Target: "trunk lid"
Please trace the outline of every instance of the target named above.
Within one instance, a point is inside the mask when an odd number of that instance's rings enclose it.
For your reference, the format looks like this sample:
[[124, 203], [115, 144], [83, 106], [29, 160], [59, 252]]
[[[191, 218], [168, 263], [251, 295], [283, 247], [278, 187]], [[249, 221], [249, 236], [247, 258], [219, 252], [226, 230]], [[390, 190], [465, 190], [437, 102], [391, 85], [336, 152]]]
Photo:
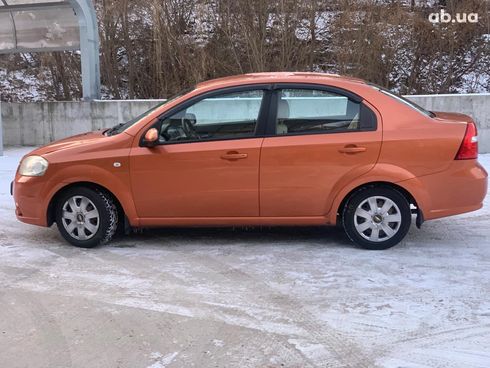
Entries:
[[472, 118], [469, 116], [465, 114], [452, 112], [448, 112], [432, 111], [435, 115], [435, 118], [441, 120], [445, 120], [453, 122], [466, 122], [464, 123], [474, 122]]

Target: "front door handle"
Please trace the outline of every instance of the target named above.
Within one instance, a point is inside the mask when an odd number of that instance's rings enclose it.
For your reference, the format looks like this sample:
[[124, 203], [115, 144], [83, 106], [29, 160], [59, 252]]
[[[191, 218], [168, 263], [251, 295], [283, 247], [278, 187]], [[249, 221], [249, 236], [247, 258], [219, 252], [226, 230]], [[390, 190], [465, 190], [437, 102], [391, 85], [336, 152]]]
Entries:
[[364, 152], [368, 149], [365, 147], [360, 147], [353, 145], [349, 145], [339, 149], [340, 154], [341, 153], [352, 154]]
[[236, 151], [230, 151], [225, 154], [221, 155], [221, 158], [225, 160], [233, 161], [241, 159], [246, 159], [248, 156], [248, 154], [244, 153], [240, 153]]

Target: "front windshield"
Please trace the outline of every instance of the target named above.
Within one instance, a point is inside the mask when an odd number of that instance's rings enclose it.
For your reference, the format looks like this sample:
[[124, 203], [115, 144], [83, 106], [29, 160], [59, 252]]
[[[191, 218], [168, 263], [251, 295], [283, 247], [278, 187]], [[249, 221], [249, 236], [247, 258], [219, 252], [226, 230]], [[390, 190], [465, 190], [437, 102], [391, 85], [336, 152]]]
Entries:
[[412, 108], [420, 112], [425, 115], [433, 118], [435, 115], [434, 113], [423, 108], [415, 103], [384, 88], [374, 84], [369, 84], [370, 86], [383, 93]]
[[118, 134], [122, 132], [138, 122], [142, 119], [147, 116], [152, 112], [162, 106], [173, 101], [178, 98], [191, 91], [193, 89], [187, 89], [173, 96], [165, 101], [158, 104], [150, 109], [146, 111], [134, 118], [124, 123], [119, 124], [111, 128], [104, 133], [109, 136]]

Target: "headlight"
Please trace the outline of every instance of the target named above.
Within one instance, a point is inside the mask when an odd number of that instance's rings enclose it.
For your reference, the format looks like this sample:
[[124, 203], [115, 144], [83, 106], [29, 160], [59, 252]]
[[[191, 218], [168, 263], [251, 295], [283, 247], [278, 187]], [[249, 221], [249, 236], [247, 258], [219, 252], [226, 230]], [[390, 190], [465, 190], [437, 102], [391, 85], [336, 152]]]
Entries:
[[42, 157], [33, 155], [34, 156], [29, 156], [23, 159], [20, 165], [19, 170], [19, 174], [23, 176], [40, 176], [44, 175], [48, 167], [48, 161]]

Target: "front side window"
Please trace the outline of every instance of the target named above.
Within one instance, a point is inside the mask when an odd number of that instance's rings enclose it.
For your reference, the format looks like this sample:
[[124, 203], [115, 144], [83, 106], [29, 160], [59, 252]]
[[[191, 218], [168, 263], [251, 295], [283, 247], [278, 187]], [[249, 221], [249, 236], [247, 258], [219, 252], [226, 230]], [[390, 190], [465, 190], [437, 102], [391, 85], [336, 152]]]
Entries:
[[278, 91], [278, 105], [276, 121], [276, 134], [279, 135], [336, 132], [355, 131], [360, 129], [361, 104], [351, 100], [348, 97], [338, 94], [321, 90], [309, 89], [283, 89]]
[[251, 137], [255, 135], [258, 120], [264, 94], [263, 90], [251, 90], [239, 92], [223, 94], [203, 99], [163, 120], [160, 129], [160, 140], [164, 142], [173, 142], [230, 139]]

